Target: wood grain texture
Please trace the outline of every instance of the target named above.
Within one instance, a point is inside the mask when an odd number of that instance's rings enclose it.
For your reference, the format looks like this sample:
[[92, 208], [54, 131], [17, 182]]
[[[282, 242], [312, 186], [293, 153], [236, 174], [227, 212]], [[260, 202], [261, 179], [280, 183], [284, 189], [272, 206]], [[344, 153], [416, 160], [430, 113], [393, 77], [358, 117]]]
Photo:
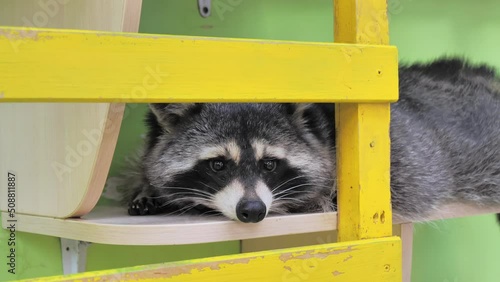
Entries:
[[62, 276], [43, 279], [38, 281], [168, 281], [186, 281], [221, 282], [246, 281], [250, 282], [261, 281], [334, 281], [364, 282], [369, 281], [377, 282], [394, 281], [401, 276], [401, 270], [398, 263], [401, 259], [399, 238], [395, 237], [314, 246], [218, 257], [187, 261], [85, 273], [63, 277]]
[[[310, 43], [156, 35], [82, 32], [78, 31], [37, 30], [26, 36], [20, 28], [0, 28], [0, 58], [10, 66], [10, 71], [0, 75], [0, 91], [4, 94], [0, 101], [131, 102], [318, 102], [391, 101], [397, 98], [397, 56], [395, 47], [383, 46], [349, 45], [326, 43]], [[10, 45], [19, 45], [19, 53]], [[31, 79], [31, 84], [24, 83], [27, 76]], [[27, 68], [34, 63], [38, 68]], [[384, 96], [373, 94], [384, 91]]]
[[413, 239], [414, 229], [413, 223], [406, 223], [398, 225], [400, 230], [400, 235], [402, 243], [402, 253], [403, 265], [402, 270], [403, 278], [403, 282], [411, 282], [412, 266], [413, 243]]
[[[113, 154], [120, 127], [125, 104], [89, 103], [85, 104], [23, 103], [0, 103], [0, 135], [7, 138], [0, 138], [0, 169], [3, 182], [4, 172], [11, 170], [18, 174], [17, 213], [33, 214], [58, 217], [67, 217], [85, 214], [93, 208], [103, 189]], [[48, 1], [14, 1], [0, 0], [0, 25], [82, 29], [137, 32], [141, 5], [142, 1], [121, 0], [103, 1], [96, 0]], [[25, 84], [31, 84], [33, 93], [37, 93], [41, 85], [25, 76]], [[18, 53], [22, 53], [23, 48], [22, 44], [14, 44], [8, 47]], [[34, 63], [25, 65], [25, 69], [36, 69], [40, 67]], [[47, 59], [54, 61], [62, 59], [56, 54]], [[5, 211], [5, 202], [1, 200], [0, 208]], [[32, 34], [30, 30], [26, 30], [25, 36]], [[0, 86], [5, 82], [0, 79]], [[128, 18], [133, 19], [129, 24]]]
[[[392, 232], [392, 212], [390, 200], [390, 139], [389, 134], [390, 108], [389, 104], [336, 104], [337, 149], [337, 163], [339, 226], [338, 241], [346, 241], [391, 236]], [[335, 16], [334, 37], [336, 42], [363, 44], [389, 44], [386, 0], [335, 0]], [[373, 89], [372, 93], [380, 98], [385, 97], [392, 88], [398, 89], [397, 72], [393, 72], [392, 84], [386, 85], [388, 89]]]
[[[156, 216], [134, 217], [129, 216], [124, 208], [98, 206], [89, 213], [81, 218], [60, 219], [19, 214], [17, 216], [18, 222], [22, 223], [17, 226], [18, 231], [66, 238], [104, 244], [123, 245], [177, 245], [253, 239], [257, 238], [274, 237], [281, 242], [268, 245], [274, 248], [300, 246], [301, 239], [293, 234], [315, 233], [313, 238], [304, 239], [304, 244], [314, 244], [335, 242], [333, 231], [337, 230], [337, 212], [289, 215], [268, 217], [258, 224], [245, 224], [229, 220], [222, 217], [208, 217], [172, 216], [160, 215]], [[427, 221], [495, 213], [500, 212], [500, 207], [482, 207], [462, 205], [450, 205], [442, 207], [440, 213], [430, 216]], [[4, 229], [8, 226], [7, 214], [3, 212], [2, 216]], [[295, 239], [287, 243], [288, 237], [284, 235], [294, 235]], [[394, 224], [406, 223], [395, 217]], [[247, 251], [256, 249], [245, 249]]]

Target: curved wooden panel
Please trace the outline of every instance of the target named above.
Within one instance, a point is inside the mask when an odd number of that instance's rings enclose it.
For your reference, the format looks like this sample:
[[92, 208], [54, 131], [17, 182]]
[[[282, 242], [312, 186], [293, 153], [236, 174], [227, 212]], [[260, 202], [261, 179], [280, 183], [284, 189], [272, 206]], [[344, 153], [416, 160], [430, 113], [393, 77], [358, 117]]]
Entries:
[[[94, 207], [104, 187], [118, 136], [125, 104], [94, 103], [68, 104], [40, 103], [36, 104], [14, 103], [1, 103], [0, 108], [0, 151], [1, 194], [6, 196], [7, 171], [16, 173], [16, 213], [63, 218], [84, 215]], [[124, 0], [101, 1], [96, 0], [48, 1], [31, 0], [27, 1], [16, 1], [0, 0], [0, 25], [116, 31], [138, 32], [138, 28], [142, 1]], [[7, 202], [2, 199], [0, 208], [5, 211]], [[12, 45], [17, 51], [22, 52], [22, 46]]]

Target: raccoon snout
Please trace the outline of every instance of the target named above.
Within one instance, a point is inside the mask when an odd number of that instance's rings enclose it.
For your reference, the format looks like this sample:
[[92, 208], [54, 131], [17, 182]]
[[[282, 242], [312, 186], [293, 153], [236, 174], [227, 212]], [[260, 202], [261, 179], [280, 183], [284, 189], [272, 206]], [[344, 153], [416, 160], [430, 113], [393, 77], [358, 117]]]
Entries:
[[266, 212], [266, 207], [264, 203], [260, 200], [240, 200], [236, 208], [236, 213], [238, 218], [241, 222], [248, 223], [256, 223], [261, 221], [265, 218]]

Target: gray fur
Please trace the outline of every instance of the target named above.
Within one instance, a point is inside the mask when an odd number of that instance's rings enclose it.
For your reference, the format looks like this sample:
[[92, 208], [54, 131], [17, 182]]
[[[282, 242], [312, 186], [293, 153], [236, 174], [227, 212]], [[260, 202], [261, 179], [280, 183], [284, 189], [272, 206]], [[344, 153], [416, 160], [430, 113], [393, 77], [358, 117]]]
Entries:
[[[400, 217], [419, 221], [448, 202], [465, 202], [483, 205], [500, 204], [500, 100], [499, 81], [493, 70], [484, 66], [471, 66], [458, 59], [443, 59], [427, 65], [401, 66], [400, 71], [400, 100], [391, 106], [391, 187], [393, 212]], [[134, 167], [138, 172], [127, 178], [128, 187], [125, 199], [129, 204], [131, 214], [153, 214], [161, 212], [194, 210], [208, 212], [218, 209], [207, 199], [190, 200], [195, 194], [174, 192], [170, 185], [180, 185], [176, 177], [191, 170], [200, 161], [197, 157], [204, 147], [235, 140], [242, 152], [242, 162], [227, 176], [244, 178], [245, 190], [251, 191], [262, 174], [256, 165], [250, 141], [257, 138], [286, 149], [286, 159], [302, 159], [291, 171], [298, 172], [300, 183], [305, 189], [291, 188], [288, 198], [294, 199], [274, 202], [270, 212], [306, 212], [334, 210], [335, 189], [335, 141], [333, 105], [323, 104], [292, 105], [276, 104], [151, 104], [152, 112], [148, 117], [149, 132], [144, 152]], [[211, 189], [191, 182], [190, 188], [214, 194], [224, 188], [216, 181], [209, 185]], [[286, 181], [280, 181], [281, 185], [287, 186]]]
[[391, 107], [391, 189], [394, 212], [402, 217], [419, 220], [444, 204], [450, 202], [463, 202], [483, 205], [500, 204], [500, 94], [494, 72], [486, 66], [472, 67], [457, 59], [439, 60], [429, 65], [417, 65], [400, 68], [400, 100]]

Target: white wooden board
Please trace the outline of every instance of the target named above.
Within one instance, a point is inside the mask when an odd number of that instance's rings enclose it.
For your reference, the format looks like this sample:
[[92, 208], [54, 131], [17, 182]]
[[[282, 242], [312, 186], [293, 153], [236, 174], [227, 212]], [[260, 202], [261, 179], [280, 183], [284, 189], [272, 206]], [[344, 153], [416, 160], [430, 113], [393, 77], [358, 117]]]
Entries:
[[[44, 104], [0, 103], [0, 188], [0, 209], [5, 211], [7, 202], [7, 172], [13, 172], [16, 176], [16, 213], [58, 217], [67, 217], [85, 214], [93, 208], [103, 189], [116, 144], [124, 109], [124, 104], [93, 103], [81, 104]], [[137, 32], [138, 28], [142, 1], [138, 0], [112, 0], [106, 1], [90, 0], [50, 1], [26, 0], [20, 1], [0, 0], [0, 26], [23, 26]], [[12, 48], [20, 48], [14, 44]], [[25, 83], [30, 83], [28, 77]]]
[[[321, 232], [329, 232], [337, 229], [337, 212], [323, 213], [271, 216], [256, 224], [248, 224], [232, 221], [223, 217], [169, 216], [164, 215], [150, 216], [129, 216], [123, 207], [96, 207], [93, 211], [82, 218], [61, 219], [26, 215], [17, 215], [17, 230], [25, 232], [98, 243], [116, 245], [177, 245], [253, 239], [266, 237]], [[429, 221], [433, 220], [468, 216], [500, 212], [500, 207], [478, 207], [462, 205], [451, 205], [443, 208], [441, 213], [429, 217]], [[8, 226], [8, 216], [4, 213], [2, 217], [2, 224], [4, 228]], [[279, 248], [287, 244], [283, 238], [272, 246]], [[399, 220], [395, 220], [395, 224], [404, 223]], [[315, 244], [310, 239], [306, 244]], [[318, 240], [317, 244], [323, 243]]]

